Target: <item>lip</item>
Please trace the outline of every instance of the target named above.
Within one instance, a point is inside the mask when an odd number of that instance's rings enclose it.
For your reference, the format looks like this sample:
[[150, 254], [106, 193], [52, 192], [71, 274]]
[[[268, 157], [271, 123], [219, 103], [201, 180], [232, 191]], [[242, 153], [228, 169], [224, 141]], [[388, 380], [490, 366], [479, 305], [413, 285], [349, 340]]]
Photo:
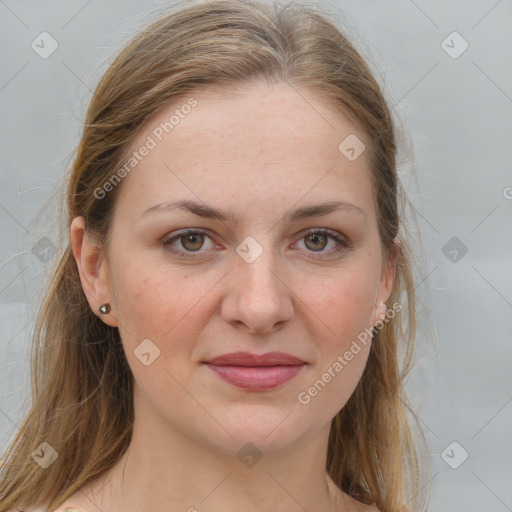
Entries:
[[205, 361], [207, 364], [237, 366], [286, 366], [304, 364], [305, 362], [301, 359], [286, 353], [278, 352], [270, 352], [262, 354], [254, 354], [247, 352], [234, 352], [227, 354], [221, 355]]
[[221, 379], [237, 387], [250, 390], [264, 390], [273, 389], [293, 379], [307, 364], [302, 360], [292, 355], [279, 352], [271, 352], [261, 355], [244, 352], [236, 352], [215, 357], [204, 363]]

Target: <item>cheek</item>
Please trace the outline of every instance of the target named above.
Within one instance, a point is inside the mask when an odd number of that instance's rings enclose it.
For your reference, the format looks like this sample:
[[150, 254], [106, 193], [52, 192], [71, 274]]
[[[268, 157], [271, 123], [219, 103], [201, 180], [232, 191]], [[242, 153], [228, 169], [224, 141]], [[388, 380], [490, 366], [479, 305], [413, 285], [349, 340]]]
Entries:
[[319, 320], [325, 334], [322, 338], [329, 341], [328, 345], [337, 348], [342, 348], [372, 323], [377, 276], [374, 283], [373, 275], [367, 269], [345, 269], [327, 279], [319, 281], [314, 280], [304, 284], [301, 294], [307, 298], [304, 302]]
[[215, 280], [211, 280], [205, 275], [199, 281], [190, 278], [185, 270], [150, 262], [138, 262], [136, 257], [131, 257], [129, 261], [121, 259], [117, 266], [118, 270], [112, 279], [119, 327], [124, 344], [128, 352], [133, 350], [145, 339], [150, 339], [161, 351], [162, 359], [177, 358], [191, 353], [196, 338], [209, 316], [210, 304], [207, 291], [215, 285]]
[[306, 384], [311, 387], [301, 389], [304, 403], [310, 399], [310, 404], [321, 417], [325, 417], [326, 412], [332, 417], [345, 405], [359, 382], [367, 361], [371, 345], [371, 326], [377, 277], [367, 270], [372, 266], [362, 267], [345, 268], [330, 279], [308, 281], [303, 283], [302, 293], [308, 298], [307, 305], [320, 322], [315, 322], [316, 327], [310, 334], [317, 348], [318, 357], [315, 364], [311, 369], [311, 377]]
[[298, 402], [308, 408], [307, 413], [321, 421], [334, 416], [343, 408], [354, 391], [363, 373], [371, 347], [371, 323], [372, 309], [375, 291], [369, 283], [363, 283], [360, 279], [352, 278], [338, 281], [323, 290], [322, 300], [318, 299], [312, 308], [323, 320], [311, 335], [317, 348], [317, 358], [305, 385], [299, 391]]

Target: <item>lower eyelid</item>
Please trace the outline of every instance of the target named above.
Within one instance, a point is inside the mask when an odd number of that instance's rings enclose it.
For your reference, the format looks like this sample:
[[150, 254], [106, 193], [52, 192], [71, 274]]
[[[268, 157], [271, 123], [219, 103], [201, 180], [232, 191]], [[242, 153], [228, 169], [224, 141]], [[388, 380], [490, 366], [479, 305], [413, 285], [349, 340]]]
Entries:
[[[335, 247], [328, 250], [314, 251], [305, 249], [308, 253], [322, 255], [322, 254], [327, 255], [340, 252], [346, 250], [350, 248], [350, 244], [342, 237], [337, 237], [331, 234], [323, 232], [319, 232], [317, 233], [325, 234], [335, 243]], [[302, 236], [298, 239], [299, 240], [292, 245], [294, 245], [300, 242], [307, 236], [312, 233], [309, 233]]]
[[[183, 237], [189, 234], [199, 234], [204, 235], [205, 239], [209, 239], [213, 245], [218, 245], [208, 233], [201, 231], [194, 231], [190, 231], [182, 232], [167, 238], [164, 238], [161, 243], [163, 246], [168, 248], [172, 247], [172, 244], [178, 241]], [[195, 252], [202, 252], [202, 248], [197, 251], [183, 251], [187, 253], [192, 254]], [[176, 250], [176, 252], [181, 252], [180, 250]]]
[[[291, 245], [294, 245], [301, 241], [307, 236], [313, 234], [323, 234], [335, 242], [336, 247], [327, 251], [306, 251], [312, 254], [320, 254], [318, 255], [335, 253], [349, 249], [351, 246], [348, 240], [342, 235], [336, 232], [332, 233], [329, 231], [319, 229], [317, 230], [311, 230], [303, 234]], [[211, 241], [211, 243], [217, 246], [219, 245], [208, 232], [199, 230], [198, 231], [190, 230], [169, 237], [161, 242], [165, 249], [175, 254], [182, 255], [188, 255], [188, 257], [194, 257], [195, 253], [199, 255], [207, 251], [202, 248], [197, 251], [188, 251], [184, 249], [177, 249], [172, 246], [172, 244], [188, 234], [202, 234]]]

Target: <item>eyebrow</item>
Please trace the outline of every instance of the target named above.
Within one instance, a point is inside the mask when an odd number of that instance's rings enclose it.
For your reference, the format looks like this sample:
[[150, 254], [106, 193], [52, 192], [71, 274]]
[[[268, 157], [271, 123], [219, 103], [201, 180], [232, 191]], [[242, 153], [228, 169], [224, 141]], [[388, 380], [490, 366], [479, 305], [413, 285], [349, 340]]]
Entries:
[[[178, 200], [176, 201], [160, 203], [151, 207], [143, 212], [142, 217], [152, 213], [159, 213], [177, 210], [187, 211], [203, 218], [208, 218], [217, 219], [224, 222], [230, 221], [235, 224], [238, 224], [239, 218], [232, 210], [224, 211], [215, 208], [208, 205], [190, 200]], [[285, 221], [292, 222], [307, 218], [326, 215], [334, 211], [341, 211], [349, 213], [355, 213], [362, 216], [366, 219], [366, 212], [361, 208], [353, 204], [342, 201], [330, 201], [320, 204], [301, 207], [287, 213], [284, 217]]]

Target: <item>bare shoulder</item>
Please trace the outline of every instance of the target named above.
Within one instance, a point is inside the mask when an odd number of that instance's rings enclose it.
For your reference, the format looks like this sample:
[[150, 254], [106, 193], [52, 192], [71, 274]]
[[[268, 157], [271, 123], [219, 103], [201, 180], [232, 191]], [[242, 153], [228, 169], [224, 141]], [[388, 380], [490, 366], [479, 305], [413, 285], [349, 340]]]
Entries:
[[[53, 510], [54, 511], [49, 511], [40, 507], [37, 508], [23, 509], [23, 512], [87, 512], [86, 510], [73, 507], [70, 507], [62, 506], [58, 508]], [[21, 509], [14, 507], [16, 508], [12, 508], [7, 512], [20, 512]]]
[[[89, 510], [81, 507], [81, 505], [79, 502], [78, 504], [79, 508], [69, 504], [69, 502], [65, 502], [64, 504], [60, 506], [56, 509], [49, 511], [42, 511], [41, 509], [41, 512], [91, 512], [89, 508]], [[74, 505], [77, 505], [77, 503], [74, 503]], [[37, 511], [33, 511], [35, 512], [39, 512], [39, 510]]]
[[62, 507], [62, 506], [58, 508], [50, 512], [87, 512], [86, 510], [73, 507]]
[[95, 506], [94, 506], [93, 502], [87, 499], [82, 489], [66, 499], [64, 503], [62, 503], [57, 509], [47, 512], [98, 512], [102, 510]]
[[78, 508], [64, 504], [64, 505], [53, 511], [51, 512], [88, 512], [88, 511], [82, 508]]

